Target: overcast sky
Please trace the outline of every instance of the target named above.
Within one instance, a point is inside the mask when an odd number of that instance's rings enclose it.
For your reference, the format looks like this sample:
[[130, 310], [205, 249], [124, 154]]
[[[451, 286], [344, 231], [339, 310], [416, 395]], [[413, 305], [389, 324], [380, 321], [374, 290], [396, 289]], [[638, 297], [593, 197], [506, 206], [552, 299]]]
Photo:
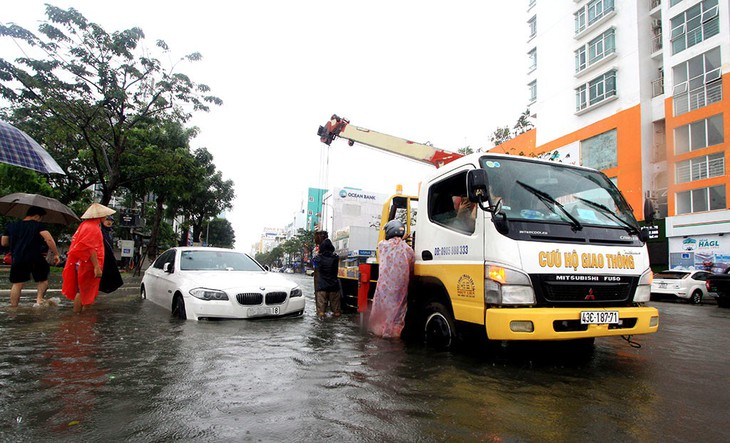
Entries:
[[207, 147], [225, 178], [234, 180], [237, 197], [228, 217], [236, 232], [236, 248], [247, 252], [265, 227], [284, 227], [301, 207], [308, 187], [354, 187], [373, 192], [391, 194], [400, 182], [406, 192], [416, 193], [419, 180], [431, 167], [358, 145], [350, 147], [340, 139], [329, 148], [329, 169], [323, 168], [325, 151], [315, 132], [335, 112], [355, 125], [447, 149], [490, 147], [488, 136], [498, 126], [513, 125], [527, 105], [526, 69], [527, 1], [447, 1], [409, 0], [327, 1], [311, 0], [199, 1], [137, 0], [115, 1], [85, 0], [22, 0], [2, 9], [2, 23], [14, 22], [34, 32], [45, 17], [45, 2], [64, 8], [73, 7], [109, 32], [140, 26], [146, 36], [144, 45], [151, 48], [161, 38], [171, 47], [171, 59], [193, 52], [202, 52], [203, 61], [177, 68], [199, 83], [206, 83], [225, 103], [206, 114], [197, 114], [189, 124], [200, 127], [200, 134], [192, 143], [192, 148]]

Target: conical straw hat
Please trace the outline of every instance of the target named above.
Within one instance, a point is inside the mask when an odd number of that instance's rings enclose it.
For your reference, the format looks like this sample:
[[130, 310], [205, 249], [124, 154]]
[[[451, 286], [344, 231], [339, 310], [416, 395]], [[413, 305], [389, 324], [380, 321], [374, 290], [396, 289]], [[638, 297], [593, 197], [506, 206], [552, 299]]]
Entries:
[[112, 209], [102, 205], [98, 203], [93, 203], [85, 212], [81, 217], [81, 219], [86, 219], [103, 218], [107, 216], [115, 213], [116, 211]]

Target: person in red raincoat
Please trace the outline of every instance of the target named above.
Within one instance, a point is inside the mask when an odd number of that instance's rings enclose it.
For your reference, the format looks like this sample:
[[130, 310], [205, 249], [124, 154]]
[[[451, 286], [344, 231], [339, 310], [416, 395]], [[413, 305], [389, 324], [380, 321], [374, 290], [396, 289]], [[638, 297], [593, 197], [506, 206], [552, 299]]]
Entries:
[[104, 260], [104, 243], [100, 225], [104, 218], [116, 212], [114, 210], [94, 202], [81, 217], [82, 221], [72, 238], [65, 267], [62, 275], [63, 279], [62, 292], [65, 297], [74, 301], [74, 312], [80, 312], [93, 303], [98, 295]]

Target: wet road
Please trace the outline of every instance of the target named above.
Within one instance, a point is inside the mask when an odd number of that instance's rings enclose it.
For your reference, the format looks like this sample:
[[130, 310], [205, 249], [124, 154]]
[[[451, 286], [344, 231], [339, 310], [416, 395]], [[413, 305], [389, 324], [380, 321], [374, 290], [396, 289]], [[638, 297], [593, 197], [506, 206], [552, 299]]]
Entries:
[[651, 303], [662, 312], [659, 334], [634, 339], [642, 346], [635, 349], [619, 338], [598, 339], [593, 354], [576, 356], [572, 349], [546, 346], [535, 349], [512, 347], [477, 353], [436, 352], [414, 344], [378, 339], [361, 334], [356, 317], [316, 321], [310, 277], [293, 275], [303, 288], [309, 304], [302, 318], [243, 321], [177, 321], [156, 305], [139, 300], [133, 290], [101, 296], [94, 310], [77, 316], [66, 301], [56, 308], [31, 309], [33, 294], [24, 294], [19, 310], [7, 308], [7, 295], [3, 295], [0, 320], [0, 441], [315, 441], [402, 442], [461, 441], [556, 442], [612, 441], [637, 442], [730, 442], [730, 428], [726, 424], [730, 399], [730, 353], [730, 310], [717, 308], [714, 304], [696, 306], [667, 302]]

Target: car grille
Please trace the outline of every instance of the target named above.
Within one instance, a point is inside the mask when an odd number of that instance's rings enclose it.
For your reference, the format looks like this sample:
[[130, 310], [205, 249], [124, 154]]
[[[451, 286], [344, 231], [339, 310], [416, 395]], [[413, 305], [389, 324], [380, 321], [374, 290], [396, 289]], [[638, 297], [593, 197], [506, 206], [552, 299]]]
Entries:
[[271, 292], [266, 294], [266, 304], [268, 305], [275, 304], [279, 304], [283, 303], [286, 299], [287, 297], [287, 293], [285, 292]]
[[265, 296], [261, 293], [240, 293], [236, 295], [236, 299], [240, 305], [261, 305], [264, 300], [266, 305], [282, 304], [286, 301], [288, 294], [285, 292], [277, 292], [268, 292]]
[[263, 300], [263, 295], [260, 293], [240, 293], [236, 295], [237, 302], [242, 305], [260, 305]]

